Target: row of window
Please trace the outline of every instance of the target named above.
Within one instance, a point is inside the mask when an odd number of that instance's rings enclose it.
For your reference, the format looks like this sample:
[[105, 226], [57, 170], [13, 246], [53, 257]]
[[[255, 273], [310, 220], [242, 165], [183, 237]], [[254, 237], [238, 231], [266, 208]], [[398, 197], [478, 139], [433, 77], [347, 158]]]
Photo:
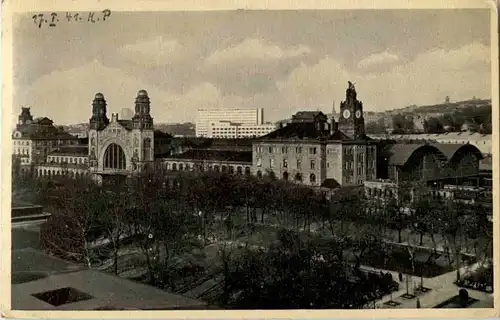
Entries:
[[58, 176], [67, 175], [73, 177], [88, 176], [90, 172], [86, 171], [79, 172], [71, 171], [64, 171], [60, 169], [40, 169], [40, 168], [35, 171], [37, 176], [49, 176], [47, 177], [54, 176]]
[[[299, 182], [303, 182], [303, 180], [302, 173], [296, 173], [294, 177], [293, 178], [294, 181]], [[309, 176], [309, 181], [311, 184], [315, 184], [317, 180], [316, 179], [316, 175], [312, 172]], [[283, 171], [282, 179], [286, 181], [290, 180], [289, 173], [285, 171], [284, 173]], [[263, 175], [262, 171], [258, 170], [256, 174], [258, 178], [262, 178], [264, 176]], [[276, 178], [275, 172], [271, 171], [268, 173], [270, 177], [275, 178]]]
[[[226, 173], [232, 173], [243, 174], [243, 169], [246, 176], [251, 174], [251, 169], [248, 165], [243, 168], [243, 166], [227, 165], [208, 165], [207, 168], [208, 171], [222, 172]], [[201, 164], [190, 165], [189, 163], [166, 163], [165, 166], [166, 170], [179, 171], [201, 171], [201, 172], [205, 171], [205, 165]]]
[[14, 145], [28, 146], [30, 145], [30, 141], [28, 140], [14, 140]]
[[[257, 146], [256, 148], [256, 152], [258, 153], [262, 153], [265, 151], [264, 150], [269, 153], [279, 153], [279, 151], [284, 154], [288, 154], [290, 150], [291, 147], [281, 147], [281, 148], [269, 146], [265, 148], [262, 146]], [[317, 147], [312, 147], [308, 148], [309, 155], [313, 155], [317, 154]], [[302, 153], [302, 147], [295, 147], [295, 153], [300, 154]]]
[[86, 164], [88, 161], [87, 157], [79, 157], [61, 156], [49, 156], [48, 158], [48, 162], [51, 163], [58, 163], [77, 164]]
[[14, 150], [16, 151], [14, 153], [19, 155], [23, 154], [21, 155], [28, 155], [30, 154], [30, 150], [25, 148], [22, 148], [22, 149], [18, 147], [18, 148]]
[[[316, 160], [312, 159], [309, 164], [311, 170], [316, 170]], [[296, 162], [296, 169], [302, 169], [302, 161], [301, 159], [297, 159]], [[275, 159], [269, 159], [269, 168], [275, 168]], [[284, 168], [288, 168], [288, 159], [283, 159], [282, 162], [282, 167]], [[257, 160], [257, 167], [262, 167], [262, 160], [263, 159], [259, 158]]]

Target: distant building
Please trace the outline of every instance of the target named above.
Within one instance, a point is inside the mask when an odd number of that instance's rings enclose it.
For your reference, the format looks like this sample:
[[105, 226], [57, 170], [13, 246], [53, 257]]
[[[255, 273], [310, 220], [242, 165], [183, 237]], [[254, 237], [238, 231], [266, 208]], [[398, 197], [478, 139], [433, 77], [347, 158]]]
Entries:
[[19, 117], [19, 121], [12, 135], [13, 143], [13, 154], [16, 159], [19, 159], [21, 171], [26, 172], [30, 170], [32, 165], [44, 162], [49, 153], [61, 147], [66, 146], [77, 145], [79, 141], [77, 137], [69, 134], [60, 127], [55, 127], [52, 120], [46, 117], [42, 117], [33, 119], [29, 108], [23, 108]]
[[236, 123], [228, 121], [215, 121], [210, 123], [209, 124], [207, 137], [212, 138], [220, 138], [233, 139], [242, 138], [259, 137], [268, 134], [276, 129], [276, 124], [250, 124]]
[[253, 166], [254, 174], [260, 177], [266, 174], [282, 179], [313, 186], [321, 186], [334, 188], [339, 186], [362, 185], [366, 179], [376, 179], [376, 160], [377, 152], [376, 143], [366, 136], [364, 130], [364, 119], [362, 102], [357, 99], [355, 89], [351, 85], [346, 92], [346, 100], [341, 103], [338, 123], [334, 118], [329, 120], [322, 112], [305, 111], [296, 113], [292, 118], [289, 124], [257, 140], [253, 145]]
[[125, 120], [132, 119], [132, 118], [134, 115], [134, 113], [132, 109], [128, 108], [122, 108], [120, 114], [120, 118]]
[[238, 109], [199, 109], [198, 112], [196, 122], [196, 137], [208, 137], [210, 124], [221, 121], [227, 121], [247, 125], [260, 125], [264, 124], [264, 116], [262, 108], [252, 109], [245, 109], [242, 108]]

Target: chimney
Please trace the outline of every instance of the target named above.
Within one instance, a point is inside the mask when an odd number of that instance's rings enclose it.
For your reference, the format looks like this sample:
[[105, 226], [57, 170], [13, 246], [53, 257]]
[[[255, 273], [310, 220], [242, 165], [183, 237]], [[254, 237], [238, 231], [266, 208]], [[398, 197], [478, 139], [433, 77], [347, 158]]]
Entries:
[[330, 129], [330, 133], [333, 134], [338, 130], [338, 124], [333, 117], [331, 120]]
[[111, 118], [112, 116], [111, 121], [112, 122], [117, 122], [118, 120], [118, 113], [112, 113]]

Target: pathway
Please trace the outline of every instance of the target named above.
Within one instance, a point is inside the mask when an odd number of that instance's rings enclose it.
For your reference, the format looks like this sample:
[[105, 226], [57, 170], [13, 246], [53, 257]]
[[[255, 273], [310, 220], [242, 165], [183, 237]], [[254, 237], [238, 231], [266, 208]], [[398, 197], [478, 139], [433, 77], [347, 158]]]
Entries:
[[[458, 294], [460, 288], [454, 284], [456, 277], [456, 270], [432, 278], [424, 278], [424, 287], [432, 289], [431, 291], [418, 295], [420, 300], [421, 308], [432, 308], [442, 302]], [[399, 284], [402, 289], [398, 291], [387, 295], [376, 302], [377, 308], [416, 308], [417, 298], [407, 299], [400, 297], [407, 292], [406, 287], [406, 280]], [[491, 294], [475, 290], [467, 289], [471, 297], [481, 300], [491, 300]], [[479, 266], [478, 262], [472, 266], [460, 268], [460, 274], [463, 275], [467, 270], [471, 271], [476, 270]], [[400, 305], [393, 307], [383, 304], [391, 300], [401, 303]], [[411, 288], [413, 287], [412, 283], [415, 282], [419, 285], [421, 279], [417, 277], [413, 277], [413, 281], [410, 284], [410, 293], [413, 293]], [[394, 279], [398, 279], [397, 273], [389, 271], [393, 274]], [[405, 280], [407, 275], [404, 275]]]

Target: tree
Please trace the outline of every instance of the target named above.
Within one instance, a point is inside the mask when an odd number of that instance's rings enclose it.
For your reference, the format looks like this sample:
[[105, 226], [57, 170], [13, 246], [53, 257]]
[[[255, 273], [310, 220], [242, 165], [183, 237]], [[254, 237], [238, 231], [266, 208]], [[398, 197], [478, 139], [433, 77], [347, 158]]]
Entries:
[[58, 197], [58, 201], [54, 203], [54, 210], [52, 215], [41, 228], [41, 242], [44, 249], [51, 253], [64, 258], [70, 258], [77, 261], [82, 262], [89, 268], [93, 266], [92, 259], [93, 255], [92, 243], [101, 236], [103, 232], [102, 227], [99, 222], [98, 215], [104, 210], [107, 205], [103, 199], [102, 194], [102, 189], [93, 181], [86, 177], [76, 179], [64, 178], [59, 181], [59, 187], [64, 189], [64, 197]]
[[414, 131], [414, 123], [412, 119], [400, 114], [399, 114], [392, 116], [392, 121], [393, 133], [403, 134], [404, 133], [410, 133]]
[[423, 123], [425, 133], [442, 133], [444, 132], [444, 128], [442, 123], [440, 119], [435, 117], [431, 117], [429, 118], [424, 120], [424, 125]]
[[104, 192], [102, 200], [105, 204], [105, 209], [98, 215], [99, 222], [103, 229], [104, 236], [109, 242], [112, 248], [113, 268], [114, 275], [118, 275], [118, 267], [119, 251], [121, 247], [122, 238], [129, 235], [126, 232], [127, 228], [126, 224], [127, 216], [130, 212], [130, 206], [129, 206], [127, 193], [122, 188], [117, 190]]
[[382, 134], [387, 132], [387, 128], [385, 124], [384, 118], [379, 118], [378, 120], [369, 122], [366, 124], [366, 128], [365, 129], [368, 134]]

